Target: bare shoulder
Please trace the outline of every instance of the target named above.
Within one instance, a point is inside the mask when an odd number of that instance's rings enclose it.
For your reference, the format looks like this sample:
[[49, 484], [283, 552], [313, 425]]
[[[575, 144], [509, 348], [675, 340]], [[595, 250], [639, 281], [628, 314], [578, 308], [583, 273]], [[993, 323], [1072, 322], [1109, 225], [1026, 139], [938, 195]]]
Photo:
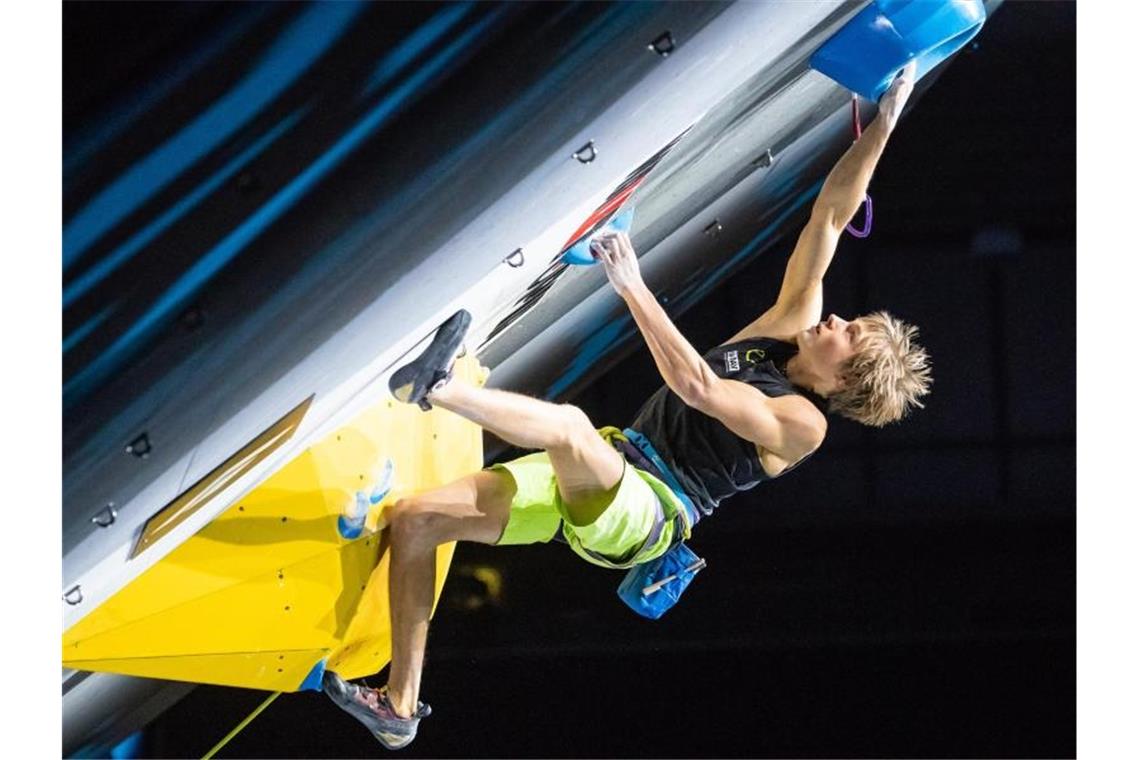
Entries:
[[826, 416], [810, 401], [799, 393], [775, 397], [765, 397], [768, 405], [786, 431], [786, 439], [790, 445], [788, 453], [794, 454], [798, 450], [806, 449], [805, 453], [812, 451], [821, 444], [826, 434], [828, 426]]
[[796, 394], [767, 399], [768, 403], [783, 429], [779, 450], [757, 444], [758, 455], [765, 472], [771, 477], [775, 477], [796, 464], [820, 447], [827, 433], [827, 417], [806, 398]]
[[769, 396], [747, 383], [732, 379], [718, 379], [691, 406], [717, 419], [737, 435], [755, 444], [759, 451], [775, 454], [781, 459], [793, 462], [817, 448], [826, 434], [827, 424], [825, 416], [807, 399], [797, 394]]

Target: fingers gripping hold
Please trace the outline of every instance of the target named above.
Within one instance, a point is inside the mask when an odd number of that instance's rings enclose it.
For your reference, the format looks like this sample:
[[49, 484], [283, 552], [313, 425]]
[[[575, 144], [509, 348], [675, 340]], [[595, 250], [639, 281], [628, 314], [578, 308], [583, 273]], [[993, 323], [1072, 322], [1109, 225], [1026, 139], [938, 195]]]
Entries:
[[619, 295], [624, 294], [642, 282], [637, 256], [627, 233], [623, 231], [602, 233], [591, 244], [591, 249], [597, 259], [603, 263], [609, 280]]

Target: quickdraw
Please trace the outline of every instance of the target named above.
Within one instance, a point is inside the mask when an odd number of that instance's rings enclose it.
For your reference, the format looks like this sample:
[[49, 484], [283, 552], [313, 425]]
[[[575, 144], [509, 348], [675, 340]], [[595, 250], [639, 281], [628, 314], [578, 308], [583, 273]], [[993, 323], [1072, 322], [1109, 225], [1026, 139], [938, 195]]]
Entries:
[[[869, 236], [871, 232], [873, 219], [873, 205], [871, 197], [868, 192], [864, 200], [865, 208], [864, 224], [862, 229], [858, 229], [850, 223], [846, 226], [846, 231], [855, 237], [860, 238], [865, 238]], [[861, 137], [862, 131], [859, 113], [858, 96], [853, 96], [852, 101], [852, 119], [853, 131], [856, 141]]]

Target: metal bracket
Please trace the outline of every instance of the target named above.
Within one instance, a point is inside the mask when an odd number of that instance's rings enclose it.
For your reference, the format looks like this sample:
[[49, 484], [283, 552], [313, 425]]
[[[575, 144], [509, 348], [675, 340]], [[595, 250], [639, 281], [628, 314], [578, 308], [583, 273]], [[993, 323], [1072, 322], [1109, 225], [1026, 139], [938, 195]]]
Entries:
[[522, 248], [518, 248], [503, 260], [511, 267], [516, 268], [522, 267], [525, 262], [525, 259]]
[[76, 585], [63, 594], [63, 599], [70, 605], [74, 606], [82, 602], [83, 598], [80, 586]]
[[765, 150], [764, 154], [753, 160], [752, 165], [764, 168], [770, 167], [772, 165], [774, 158], [770, 148]]
[[588, 143], [573, 153], [573, 157], [583, 164], [587, 164], [595, 160], [598, 152], [593, 141], [591, 139]]
[[152, 449], [147, 432], [144, 432], [128, 444], [125, 449], [126, 453], [132, 454], [139, 458], [147, 458]]
[[114, 523], [117, 516], [117, 512], [114, 508], [114, 503], [109, 503], [91, 518], [91, 522], [102, 528], [108, 527]]
[[648, 48], [662, 57], [666, 57], [675, 50], [675, 41], [670, 31], [666, 30], [649, 44]]

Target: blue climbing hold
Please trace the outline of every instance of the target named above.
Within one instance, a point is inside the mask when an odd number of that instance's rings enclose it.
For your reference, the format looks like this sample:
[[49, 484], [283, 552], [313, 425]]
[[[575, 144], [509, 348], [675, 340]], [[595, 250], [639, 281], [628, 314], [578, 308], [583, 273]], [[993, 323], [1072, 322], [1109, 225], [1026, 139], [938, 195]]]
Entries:
[[340, 534], [344, 539], [351, 540], [358, 538], [364, 530], [369, 508], [369, 499], [363, 492], [357, 491], [354, 498], [338, 517], [337, 527]]
[[913, 58], [917, 61], [916, 78], [920, 78], [941, 62], [956, 52], [979, 32], [986, 18], [983, 0], [875, 0], [846, 24], [814, 53], [810, 62], [811, 67], [865, 98], [874, 101], [886, 90], [897, 73]]
[[353, 497], [342, 510], [337, 522], [338, 531], [343, 538], [350, 540], [356, 539], [363, 533], [369, 512], [370, 506], [378, 504], [387, 496], [391, 489], [393, 481], [394, 463], [392, 459], [388, 457], [379, 475], [379, 479], [367, 494], [363, 491], [357, 491]]
[[394, 463], [392, 459], [388, 457], [382, 470], [378, 481], [369, 496], [369, 502], [373, 505], [380, 503], [391, 490], [394, 470]]
[[322, 691], [322, 680], [326, 667], [326, 663], [325, 659], [321, 659], [314, 666], [299, 687], [297, 691]]
[[598, 263], [590, 250], [590, 243], [596, 238], [604, 233], [617, 231], [628, 232], [632, 224], [634, 209], [631, 205], [611, 219], [604, 225], [593, 233], [583, 238], [564, 252], [561, 259], [566, 263], [573, 265], [592, 265]]

